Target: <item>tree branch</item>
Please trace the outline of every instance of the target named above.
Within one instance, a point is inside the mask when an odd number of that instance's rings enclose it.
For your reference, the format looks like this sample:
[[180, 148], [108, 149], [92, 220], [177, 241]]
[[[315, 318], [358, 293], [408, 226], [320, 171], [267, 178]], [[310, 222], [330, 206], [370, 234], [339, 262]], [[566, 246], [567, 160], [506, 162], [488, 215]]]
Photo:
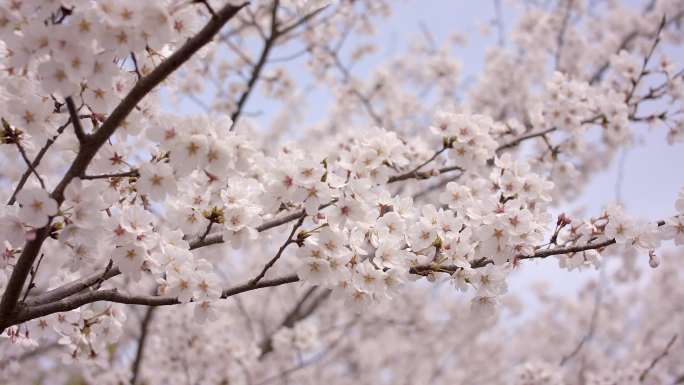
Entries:
[[[161, 306], [177, 305], [182, 303], [175, 297], [169, 297], [142, 295], [134, 295], [124, 294], [115, 289], [108, 289], [88, 292], [76, 295], [53, 302], [42, 305], [32, 306], [20, 306], [20, 307], [13, 318], [5, 320], [5, 327], [21, 323], [25, 321], [59, 312], [64, 312], [75, 309], [86, 304], [102, 301], [132, 305]], [[295, 274], [268, 280], [263, 280], [256, 284], [247, 283], [224, 290], [220, 298], [223, 299], [246, 292], [263, 288], [278, 286], [291, 283], [298, 282], [299, 278]]]
[[[112, 112], [99, 129], [91, 135], [81, 144], [78, 154], [62, 179], [52, 192], [51, 196], [60, 206], [63, 201], [65, 189], [73, 179], [83, 174], [99, 149], [106, 143], [109, 138], [143, 98], [204, 46], [209, 43], [225, 24], [242, 8], [248, 3], [237, 6], [226, 5], [195, 35], [145, 77], [137, 82], [116, 108]], [[44, 241], [49, 234], [52, 217], [46, 226], [37, 230], [35, 238], [27, 242], [13, 270], [0, 303], [0, 333], [7, 325], [7, 321], [17, 305], [21, 291], [35, 259], [39, 252]]]
[[302, 224], [306, 217], [302, 216], [293, 227], [288, 237], [283, 245], [279, 249], [274, 257], [265, 265], [261, 271], [251, 282], [252, 285], [256, 284], [264, 277], [267, 272], [277, 261], [281, 256], [285, 249], [291, 244], [297, 242], [296, 240], [292, 240], [297, 230]]
[[153, 315], [155, 307], [147, 308], [143, 319], [141, 323], [141, 329], [137, 347], [136, 355], [132, 367], [131, 372], [131, 376], [130, 385], [136, 385], [140, 370], [142, 361], [144, 356], [144, 350], [147, 339], [149, 327], [152, 320]]
[[[46, 187], [44, 181], [33, 165], [33, 164], [29, 159], [24, 149], [19, 140], [18, 139], [15, 143], [20, 154], [22, 158], [26, 164], [28, 168], [27, 173], [30, 175], [32, 172], [38, 180], [42, 188], [45, 189]], [[12, 205], [16, 196], [14, 193], [10, 200]], [[17, 194], [19, 192], [19, 188], [16, 191]]]
[[48, 140], [38, 153], [28, 168], [21, 177], [19, 182], [12, 195], [6, 205], [12, 205], [15, 203], [17, 194], [19, 193], [25, 184], [32, 172], [37, 168], [41, 161], [44, 156], [56, 140], [71, 123], [71, 119], [68, 119], [66, 123], [59, 127], [56, 135], [49, 139]]
[[643, 382], [650, 372], [658, 363], [662, 359], [669, 354], [669, 351], [676, 341], [679, 335], [675, 334], [670, 340], [663, 351], [657, 356], [654, 359], [650, 364], [641, 374], [639, 378], [639, 382]]
[[77, 109], [73, 100], [72, 97], [66, 97], [65, 100], [67, 107], [74, 129], [75, 134], [81, 144], [85, 143], [88, 139], [88, 135], [84, 131], [79, 118]]
[[269, 353], [273, 351], [273, 343], [272, 338], [275, 333], [282, 328], [291, 328], [299, 321], [308, 317], [324, 302], [329, 298], [332, 292], [331, 290], [327, 289], [317, 297], [303, 310], [305, 302], [319, 289], [317, 286], [313, 286], [301, 297], [275, 330], [261, 341], [259, 345], [261, 350], [260, 354], [258, 358], [261, 359]]
[[231, 116], [232, 124], [229, 130], [233, 130], [241, 114], [244, 107], [260, 76], [264, 66], [273, 47], [280, 34], [278, 30], [277, 16], [277, 12], [279, 5], [279, 0], [274, 0], [274, 1], [271, 13], [271, 21], [270, 34], [265, 40], [261, 53], [257, 62], [253, 68], [245, 90], [244, 90], [239, 99], [237, 105], [236, 110]]
[[584, 345], [592, 339], [596, 329], [602, 298], [603, 285], [599, 285], [597, 289], [594, 306], [591, 317], [588, 331], [573, 350], [568, 354], [562, 357], [560, 363], [559, 361], [559, 366], [563, 366], [580, 352]]
[[105, 179], [113, 178], [134, 177], [139, 177], [139, 170], [132, 170], [124, 172], [107, 174], [91, 175], [80, 175], [80, 179], [86, 180]]

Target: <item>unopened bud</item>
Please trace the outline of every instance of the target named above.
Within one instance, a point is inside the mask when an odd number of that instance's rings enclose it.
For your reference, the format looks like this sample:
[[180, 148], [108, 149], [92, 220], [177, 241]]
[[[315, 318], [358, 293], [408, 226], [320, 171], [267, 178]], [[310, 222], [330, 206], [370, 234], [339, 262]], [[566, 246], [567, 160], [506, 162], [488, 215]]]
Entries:
[[561, 213], [558, 217], [557, 221], [557, 225], [563, 227], [561, 226], [565, 226], [571, 223], [572, 221], [565, 213]]
[[660, 262], [660, 258], [656, 255], [655, 250], [650, 250], [649, 253], [649, 264], [651, 268], [656, 268], [659, 266]]

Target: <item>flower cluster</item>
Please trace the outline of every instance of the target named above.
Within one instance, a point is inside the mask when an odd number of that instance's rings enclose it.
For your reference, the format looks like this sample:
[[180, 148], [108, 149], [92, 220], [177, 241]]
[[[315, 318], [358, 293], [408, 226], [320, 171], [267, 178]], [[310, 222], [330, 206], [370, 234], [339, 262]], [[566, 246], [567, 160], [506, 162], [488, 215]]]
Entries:
[[[516, 300], [511, 279], [530, 260], [554, 259], [565, 271], [598, 268], [614, 256], [617, 282], [634, 283], [642, 270], [662, 265], [665, 244], [684, 245], [684, 189], [676, 198], [674, 215], [646, 220], [631, 216], [627, 207], [607, 204], [595, 218], [561, 213], [596, 173], [609, 167], [616, 154], [638, 141], [643, 124], [667, 127], [670, 141], [682, 136], [683, 74], [664, 51], [681, 44], [684, 4], [675, 0], [652, 1], [643, 20], [614, 1], [593, 8], [572, 0], [547, 8], [531, 4], [513, 30], [512, 46], [488, 51], [482, 73], [468, 86], [458, 78], [464, 69], [445, 44], [438, 47], [427, 29], [423, 40], [361, 79], [352, 66], [379, 50], [365, 41], [347, 50], [345, 43], [372, 34], [377, 20], [391, 9], [389, 1], [219, 1], [17, 0], [0, 2], [0, 50], [5, 70], [0, 76], [0, 196], [6, 204], [0, 206], [0, 339], [0, 383], [41, 383], [44, 367], [60, 372], [54, 382], [263, 384], [282, 379], [296, 383], [321, 383], [312, 369], [330, 353], [344, 364], [318, 367], [327, 376], [371, 383], [489, 383], [482, 373], [493, 373], [497, 383], [570, 384], [563, 370], [532, 353], [551, 351], [553, 359], [572, 360], [537, 337], [543, 329], [552, 345], [571, 344], [584, 325], [597, 326], [600, 314], [584, 320], [586, 304], [540, 296], [545, 307], [520, 326], [521, 335], [539, 351], [500, 344], [509, 328], [498, 323], [498, 314], [517, 316], [527, 299]], [[610, 355], [586, 344], [586, 383], [629, 382], [644, 371], [663, 317], [681, 312], [665, 292], [682, 293], [675, 277], [654, 282], [663, 311], [642, 310], [660, 321], [644, 321], [655, 331], [629, 339], [649, 347], [645, 352]], [[306, 94], [287, 65], [272, 67], [299, 58], [335, 102], [321, 123], [304, 124]], [[281, 103], [284, 111], [268, 126], [248, 101], [261, 85], [267, 98]], [[19, 361], [32, 359], [32, 349], [45, 349], [47, 359], [32, 373], [23, 373]], [[605, 307], [613, 322], [621, 323], [634, 295]], [[625, 371], [605, 374], [595, 366], [624, 357]], [[193, 100], [205, 113], [187, 113], [185, 99]], [[479, 347], [457, 357], [452, 349], [468, 348], [464, 340]], [[510, 377], [502, 379], [486, 366], [492, 362]], [[607, 323], [604, 333], [614, 338], [620, 331]], [[284, 47], [295, 54], [270, 55]], [[449, 365], [452, 357], [472, 365]]]

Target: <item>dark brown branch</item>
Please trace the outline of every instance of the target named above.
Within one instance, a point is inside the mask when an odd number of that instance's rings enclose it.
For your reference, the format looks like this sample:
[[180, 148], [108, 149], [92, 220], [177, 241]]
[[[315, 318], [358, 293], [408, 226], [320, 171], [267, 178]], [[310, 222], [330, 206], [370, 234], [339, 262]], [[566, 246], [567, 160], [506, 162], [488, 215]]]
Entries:
[[[46, 187], [44, 181], [33, 165], [33, 164], [28, 157], [24, 149], [19, 140], [18, 139], [15, 143], [20, 154], [22, 158], [26, 164], [28, 168], [28, 174], [33, 173], [38, 180], [42, 188], [45, 189]], [[14, 194], [11, 199], [11, 200], [15, 198]], [[19, 189], [15, 192], [18, 193]], [[13, 204], [14, 202], [10, 203]]]
[[39, 268], [44, 257], [44, 254], [41, 254], [37, 262], [36, 267], [31, 269], [30, 274], [30, 279], [25, 293], [21, 301], [25, 301], [30, 292], [33, 288], [35, 286], [34, 282]]
[[139, 69], [137, 58], [135, 54], [136, 53], [131, 52], [131, 54], [130, 54], [133, 64], [134, 71], [137, 77], [138, 82], [142, 77], [143, 77]]
[[104, 271], [94, 273], [88, 276], [64, 285], [39, 295], [33, 297], [29, 297], [26, 303], [29, 306], [34, 306], [41, 305], [56, 301], [80, 292], [98, 284], [99, 283], [119, 275], [120, 271], [118, 267], [110, 267], [103, 270]]
[[[303, 305], [315, 292], [318, 288], [317, 286], [313, 286], [302, 295], [300, 299], [296, 303], [294, 307], [286, 315], [283, 320], [278, 326], [275, 331], [276, 331], [284, 327], [292, 327]], [[273, 350], [272, 339], [274, 333], [271, 333], [264, 338], [259, 345], [261, 351], [259, 356], [259, 360]]]
[[139, 177], [139, 170], [131, 170], [124, 172], [107, 174], [91, 175], [82, 175], [78, 178], [85, 180], [105, 179], [114, 178], [135, 177]]
[[[575, 253], [588, 250], [597, 250], [616, 243], [615, 239], [611, 239], [606, 241], [575, 246], [550, 249], [537, 252], [531, 255], [518, 255], [513, 257], [513, 260], [538, 259], [542, 259], [551, 256]], [[421, 275], [425, 275], [431, 272], [437, 272], [452, 273], [460, 269], [459, 267], [452, 265], [419, 265], [411, 268], [409, 273]], [[472, 268], [480, 268], [492, 263], [494, 262], [485, 258], [483, 258], [470, 264]]]
[[217, 17], [216, 13], [212, 6], [211, 6], [207, 0], [194, 0], [195, 3], [200, 3], [204, 5], [207, 10], [212, 16], [213, 17]]
[[[225, 24], [242, 8], [247, 4], [237, 6], [226, 5], [195, 35], [145, 77], [138, 81], [97, 131], [87, 137], [85, 141], [81, 143], [78, 154], [62, 179], [52, 192], [51, 196], [60, 206], [63, 201], [65, 189], [73, 179], [84, 174], [88, 166], [98, 151], [141, 100], [204, 46], [209, 43]], [[13, 270], [0, 303], [0, 331], [4, 330], [10, 317], [16, 306], [21, 292], [32, 265], [41, 248], [44, 241], [49, 234], [52, 218], [45, 227], [37, 230], [34, 239], [26, 243], [20, 256]]]
[[557, 130], [556, 126], [548, 129], [537, 132], [534, 132], [523, 135], [512, 140], [499, 146], [495, 151], [497, 153], [505, 149], [514, 147], [527, 140], [538, 137], [542, 137], [548, 134]]
[[[115, 289], [94, 291], [78, 294], [55, 301], [35, 306], [24, 306], [12, 317], [3, 320], [5, 327], [20, 323], [28, 320], [59, 312], [71, 310], [92, 302], [103, 301], [138, 305], [159, 306], [179, 304], [178, 300], [172, 297], [140, 296], [121, 294]], [[516, 255], [512, 260], [520, 260], [540, 258], [544, 258], [555, 255], [570, 254], [588, 250], [597, 250], [616, 243], [615, 239], [610, 239], [605, 241], [568, 247], [563, 247], [539, 251], [531, 255]], [[270, 280], [263, 280], [257, 283], [250, 282], [224, 291], [221, 298], [226, 298], [243, 292], [265, 287], [277, 286], [288, 283], [296, 282], [300, 279], [294, 274], [286, 277]], [[432, 272], [454, 273], [459, 267], [450, 265], [440, 266], [432, 264], [410, 267], [409, 274], [426, 275]], [[91, 275], [86, 282], [76, 282], [69, 285], [68, 290], [63, 289], [57, 289], [47, 294], [55, 297], [57, 293], [53, 292], [74, 291], [79, 288], [86, 288], [95, 284], [98, 280]], [[470, 267], [481, 268], [493, 262], [489, 259], [483, 258], [472, 263]], [[665, 224], [664, 220], [657, 223], [660, 227]], [[108, 275], [113, 276], [118, 275], [113, 270]], [[85, 285], [90, 282], [90, 286]]]
[[200, 237], [198, 240], [198, 242], [200, 242], [204, 241], [211, 231], [212, 228], [214, 223], [215, 223], [214, 221], [210, 219], [210, 221], [207, 226], [204, 232]]
[[85, 143], [88, 138], [88, 136], [83, 129], [79, 118], [77, 109], [73, 100], [72, 97], [66, 97], [65, 100], [72, 124], [74, 128], [75, 135], [76, 135], [80, 143]]
[[52, 145], [56, 140], [71, 123], [71, 118], [66, 123], [59, 127], [56, 135], [49, 139], [48, 140], [38, 153], [28, 168], [21, 177], [19, 182], [12, 195], [6, 205], [12, 205], [15, 203], [17, 194], [20, 192], [31, 174], [37, 168], [41, 161], [44, 156]]
[[[80, 292], [102, 282], [119, 275], [121, 271], [116, 267], [110, 267], [102, 272], [98, 272], [65, 285], [61, 286], [50, 291], [28, 299], [27, 305], [32, 306], [45, 304], [59, 300]], [[304, 210], [264, 223], [257, 227], [257, 231], [262, 232], [267, 230], [295, 220], [300, 220], [307, 215]], [[211, 245], [224, 242], [220, 234], [215, 236], [208, 236], [203, 239], [198, 239], [190, 244], [190, 250], [192, 250]], [[321, 209], [325, 208], [333, 204], [334, 200], [319, 207]]]
[[254, 89], [274, 45], [279, 36], [281, 36], [278, 30], [277, 13], [279, 6], [279, 0], [274, 0], [274, 1], [271, 13], [271, 22], [270, 33], [265, 40], [260, 56], [253, 68], [245, 89], [238, 100], [235, 112], [231, 115], [232, 123], [230, 130], [231, 132], [237, 123], [237, 121], [241, 115], [244, 107], [249, 97]]
[[403, 174], [393, 176], [389, 178], [388, 183], [391, 183], [403, 180], [410, 179], [421, 179], [418, 171], [423, 167], [435, 160], [439, 155], [448, 149], [446, 146], [441, 149], [435, 152], [432, 157], [420, 164], [410, 171]]
[[[86, 304], [102, 301], [133, 305], [158, 306], [165, 306], [182, 304], [176, 297], [168, 297], [141, 295], [134, 295], [124, 294], [115, 289], [110, 289], [83, 293], [42, 305], [24, 307], [20, 307], [13, 318], [5, 320], [5, 327], [21, 323], [36, 318], [60, 312], [63, 312], [75, 309]], [[290, 275], [268, 280], [263, 280], [256, 284], [247, 283], [231, 288], [224, 290], [220, 298], [224, 299], [242, 293], [263, 288], [278, 286], [291, 283], [298, 282], [299, 278], [295, 275]]]
[[141, 323], [140, 334], [138, 341], [137, 349], [135, 359], [134, 359], [131, 371], [131, 376], [130, 385], [136, 385], [137, 383], [142, 361], [144, 356], [144, 352], [145, 346], [147, 339], [149, 327], [152, 320], [153, 314], [156, 307], [150, 307], [146, 309], [145, 315]]
[[[282, 225], [306, 216], [305, 210], [301, 210], [264, 223], [256, 228], [259, 233]], [[191, 242], [190, 247], [191, 249], [195, 249], [215, 244], [223, 243], [222, 235], [218, 234], [219, 235], [209, 236], [202, 241], [198, 240]], [[333, 199], [332, 201], [319, 206], [319, 211], [330, 206], [337, 201]]]
[[296, 223], [293, 227], [288, 237], [282, 246], [278, 250], [275, 256], [265, 265], [261, 271], [251, 282], [251, 284], [255, 285], [265, 276], [267, 272], [277, 261], [281, 256], [286, 248], [291, 244], [298, 242], [294, 237], [297, 230], [302, 224], [306, 217], [302, 216]]

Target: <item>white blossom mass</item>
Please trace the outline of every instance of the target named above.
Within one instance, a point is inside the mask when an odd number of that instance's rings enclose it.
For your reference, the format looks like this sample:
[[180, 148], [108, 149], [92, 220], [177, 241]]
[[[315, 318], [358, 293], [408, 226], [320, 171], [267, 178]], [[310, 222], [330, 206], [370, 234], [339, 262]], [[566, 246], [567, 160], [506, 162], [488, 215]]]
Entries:
[[[457, 24], [448, 40], [434, 37], [425, 23], [416, 39], [389, 56], [377, 31], [399, 5], [418, 9], [428, 2], [407, 0], [0, 0], [0, 383], [8, 385], [232, 385], [301, 384], [684, 385], [684, 188], [665, 217], [633, 215], [619, 200], [602, 202], [602, 211], [584, 212], [570, 209], [589, 183], [617, 161], [622, 150], [639, 145], [643, 131], [658, 131], [668, 146], [684, 143], [684, 65], [672, 54], [684, 50], [684, 0], [492, 0], [490, 34], [497, 36], [475, 76], [464, 76], [464, 58], [453, 49], [469, 43]], [[533, 270], [539, 260], [553, 261], [558, 276], [600, 270], [600, 278], [586, 280], [574, 296], [554, 294], [540, 285], [524, 294], [509, 284], [524, 264]], [[359, 71], [366, 59], [381, 56], [382, 64]], [[306, 95], [314, 87], [327, 95], [314, 103]], [[682, 164], [671, 164], [670, 174], [682, 173]]]

